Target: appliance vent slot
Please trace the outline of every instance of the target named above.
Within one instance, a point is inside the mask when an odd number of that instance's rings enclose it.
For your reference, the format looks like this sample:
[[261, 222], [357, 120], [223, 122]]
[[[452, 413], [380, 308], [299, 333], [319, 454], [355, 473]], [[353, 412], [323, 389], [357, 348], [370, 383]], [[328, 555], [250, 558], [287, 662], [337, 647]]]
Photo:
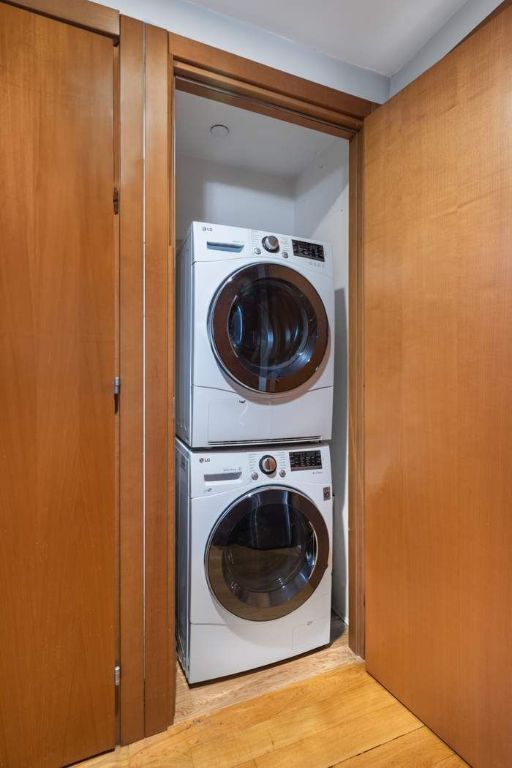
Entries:
[[263, 441], [259, 440], [250, 440], [242, 441], [238, 440], [228, 441], [209, 441], [209, 445], [214, 446], [229, 446], [227, 445], [240, 446], [247, 445], [264, 446], [270, 444], [291, 444], [310, 443], [321, 442], [321, 436], [313, 436], [306, 439], [297, 437], [291, 438], [283, 438], [283, 437], [268, 439]]

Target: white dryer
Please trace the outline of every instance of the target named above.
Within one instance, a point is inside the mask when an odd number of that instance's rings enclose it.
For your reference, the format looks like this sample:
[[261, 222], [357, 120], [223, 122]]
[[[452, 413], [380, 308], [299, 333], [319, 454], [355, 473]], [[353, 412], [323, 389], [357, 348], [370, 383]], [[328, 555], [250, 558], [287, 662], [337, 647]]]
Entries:
[[270, 451], [243, 448], [235, 451], [193, 452], [178, 440], [176, 448], [177, 517], [176, 522], [177, 640], [179, 657], [189, 683], [194, 683], [237, 673], [288, 658], [327, 644], [330, 637], [332, 500], [330, 460], [328, 446], [275, 447]]
[[334, 290], [332, 254], [327, 244], [305, 239], [238, 228], [194, 222], [177, 258], [177, 433], [191, 448], [231, 444], [257, 444], [304, 440], [318, 441], [331, 439], [333, 398]]

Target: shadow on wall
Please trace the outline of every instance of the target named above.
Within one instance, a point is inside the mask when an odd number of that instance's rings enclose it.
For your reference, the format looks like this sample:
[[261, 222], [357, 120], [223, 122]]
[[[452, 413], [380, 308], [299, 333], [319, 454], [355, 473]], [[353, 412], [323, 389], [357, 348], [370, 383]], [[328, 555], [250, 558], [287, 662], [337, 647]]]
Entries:
[[[345, 250], [339, 235], [340, 229], [339, 212], [341, 194], [348, 186], [348, 142], [340, 139], [335, 140], [335, 144], [331, 146], [301, 174], [296, 184], [296, 213], [294, 235], [322, 239], [331, 243], [334, 251], [335, 263], [338, 255], [336, 251]], [[336, 210], [339, 218], [334, 222], [332, 216]], [[339, 237], [333, 238], [333, 227]]]
[[288, 233], [293, 231], [295, 210], [293, 183], [288, 179], [277, 176], [227, 166], [199, 159], [178, 155], [176, 159], [179, 183], [176, 202], [176, 227], [178, 239], [184, 238], [189, 225], [192, 220], [265, 230], [272, 232]]
[[338, 582], [334, 584], [333, 607], [337, 614], [344, 618], [348, 616], [347, 594], [348, 550], [347, 532], [345, 518], [348, 501], [346, 497], [347, 493], [348, 404], [348, 340], [346, 292], [344, 287], [335, 291], [335, 337], [334, 392], [333, 437], [331, 448], [331, 457], [333, 472], [334, 507], [333, 512], [333, 540], [335, 544], [333, 551], [333, 578]]
[[295, 194], [296, 208], [294, 232], [299, 235], [329, 242], [332, 247], [334, 266], [335, 300], [335, 366], [333, 432], [331, 444], [331, 457], [333, 472], [334, 501], [333, 518], [333, 610], [346, 621], [349, 609], [348, 602], [347, 546], [348, 534], [347, 472], [347, 390], [348, 348], [347, 344], [348, 266], [348, 141], [334, 138], [332, 143], [306, 168], [297, 181]]

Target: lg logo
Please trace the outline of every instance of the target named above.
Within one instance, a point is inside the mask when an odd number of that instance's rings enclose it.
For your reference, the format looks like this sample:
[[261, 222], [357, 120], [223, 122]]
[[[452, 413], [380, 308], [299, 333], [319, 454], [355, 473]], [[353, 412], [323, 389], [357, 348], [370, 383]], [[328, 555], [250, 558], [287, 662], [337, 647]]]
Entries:
[[210, 458], [209, 457], [205, 458], [204, 457], [200, 457], [199, 460], [200, 463], [209, 462], [210, 462]]

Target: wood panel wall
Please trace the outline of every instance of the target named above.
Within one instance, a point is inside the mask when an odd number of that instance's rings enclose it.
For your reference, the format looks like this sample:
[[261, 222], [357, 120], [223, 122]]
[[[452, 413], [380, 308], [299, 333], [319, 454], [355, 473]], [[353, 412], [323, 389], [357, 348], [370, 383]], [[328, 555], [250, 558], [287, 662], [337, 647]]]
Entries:
[[116, 164], [114, 134], [116, 52], [109, 37], [0, 2], [0, 229], [1, 235], [0, 288], [0, 765], [10, 767], [63, 765], [115, 746], [116, 556], [116, 417], [112, 387], [116, 369], [116, 223], [113, 205]]
[[143, 210], [144, 190], [144, 26], [141, 22], [121, 16], [120, 63], [120, 343], [120, 374], [121, 378], [120, 421], [120, 642], [118, 658], [121, 664], [120, 705], [120, 742], [125, 744], [141, 739], [145, 736], [144, 716], [145, 708], [144, 677], [145, 669], [144, 634], [144, 567], [143, 460], [143, 370], [144, 325], [143, 310], [144, 254]]
[[512, 632], [512, 472], [512, 134], [511, 130], [512, 10], [509, 6], [365, 121], [364, 153], [365, 453], [367, 658], [369, 671], [475, 768], [506, 768], [512, 764], [512, 655], [510, 639]]
[[173, 511], [171, 507], [174, 470], [174, 424], [173, 419], [174, 383], [171, 377], [173, 353], [173, 312], [174, 278], [172, 256], [170, 248], [170, 184], [169, 102], [170, 98], [168, 36], [164, 30], [145, 25], [146, 85], [145, 120], [146, 160], [145, 192], [146, 244], [145, 270], [146, 344], [146, 432], [145, 455], [146, 479], [145, 514], [146, 526], [146, 600], [145, 727], [146, 735], [166, 729], [174, 709], [175, 685], [175, 654], [173, 596], [174, 589], [173, 550]]

